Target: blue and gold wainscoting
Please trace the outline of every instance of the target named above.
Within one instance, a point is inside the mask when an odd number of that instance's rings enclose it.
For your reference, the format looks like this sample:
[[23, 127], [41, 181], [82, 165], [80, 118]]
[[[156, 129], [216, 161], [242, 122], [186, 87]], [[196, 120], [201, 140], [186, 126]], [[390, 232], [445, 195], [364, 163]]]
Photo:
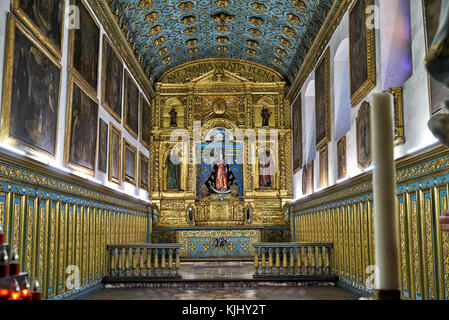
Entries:
[[[22, 271], [28, 273], [30, 284], [37, 280], [41, 283], [44, 299], [65, 299], [98, 286], [108, 270], [108, 253], [106, 249], [108, 244], [116, 244], [147, 243], [150, 238], [149, 229], [151, 223], [147, 204], [88, 181], [63, 172], [59, 173], [49, 167], [31, 159], [26, 159], [0, 149], [0, 222], [5, 232], [5, 241], [18, 249]], [[66, 285], [66, 271], [70, 269], [70, 274], [74, 274], [74, 269], [67, 268], [74, 265], [79, 271], [79, 289]]]
[[[442, 233], [439, 223], [440, 213], [448, 208], [449, 172], [449, 149], [438, 146], [425, 151], [397, 160], [397, 216], [399, 224], [398, 236], [400, 247], [399, 253], [402, 290], [402, 298], [422, 300], [449, 299], [449, 234]], [[332, 272], [338, 275], [341, 281], [345, 284], [373, 294], [370, 284], [374, 270], [371, 266], [375, 265], [372, 177], [370, 172], [339, 185], [335, 186], [292, 204], [292, 234], [295, 242], [316, 242], [333, 243], [334, 248], [332, 257], [334, 269]]]

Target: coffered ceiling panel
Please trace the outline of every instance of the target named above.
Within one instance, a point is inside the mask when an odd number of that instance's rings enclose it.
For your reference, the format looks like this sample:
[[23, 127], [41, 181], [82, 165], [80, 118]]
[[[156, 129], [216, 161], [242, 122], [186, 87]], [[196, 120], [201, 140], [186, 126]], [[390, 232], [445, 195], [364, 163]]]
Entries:
[[125, 35], [150, 78], [155, 81], [167, 70], [180, 64], [198, 59], [211, 58], [233, 58], [247, 60], [263, 64], [280, 72], [289, 82], [293, 81], [316, 35], [330, 10], [334, 0], [263, 0], [257, 1], [247, 0], [108, 0], [110, 7]]

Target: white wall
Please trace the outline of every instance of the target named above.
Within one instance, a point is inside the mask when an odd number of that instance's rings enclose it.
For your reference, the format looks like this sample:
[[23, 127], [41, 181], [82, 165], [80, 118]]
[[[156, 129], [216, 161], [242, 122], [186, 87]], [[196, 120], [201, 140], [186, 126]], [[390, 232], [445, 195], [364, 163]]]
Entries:
[[[411, 75], [407, 74], [402, 75], [403, 83], [403, 108], [406, 143], [395, 147], [395, 159], [400, 158], [421, 148], [437, 142], [426, 125], [430, 117], [429, 106], [429, 90], [426, 71], [424, 65], [424, 60], [426, 55], [422, 4], [421, 0], [410, 0], [410, 11], [411, 27], [399, 25], [408, 19], [403, 18], [395, 20], [389, 15], [383, 16], [386, 21], [382, 21], [382, 12], [390, 10], [397, 13], [398, 7], [394, 1], [388, 0], [376, 0], [375, 5], [382, 10], [379, 14], [381, 22], [376, 31], [376, 51], [377, 87], [355, 107], [350, 107], [350, 129], [346, 134], [347, 147], [348, 175], [350, 179], [364, 172], [357, 167], [356, 138], [356, 120], [362, 101], [368, 101], [372, 106], [371, 99], [372, 93], [383, 91], [383, 86], [389, 79], [397, 82], [400, 77], [390, 78], [391, 68], [395, 68], [400, 61], [394, 61], [393, 67], [389, 56], [384, 52], [392, 52], [398, 44], [394, 38], [400, 38], [402, 54], [407, 57], [405, 38], [407, 38], [406, 32], [411, 30], [411, 35], [409, 34], [413, 70]], [[334, 57], [342, 41], [349, 36], [349, 16], [347, 12], [329, 42], [331, 57], [332, 111], [332, 139], [328, 146], [329, 154], [329, 187], [337, 183], [337, 168], [336, 121], [341, 118], [335, 114], [335, 97], [342, 94], [336, 90], [345, 90], [346, 86], [340, 83], [334, 83], [340, 78], [335, 76], [335, 72], [340, 72], [340, 67], [335, 65]], [[310, 109], [314, 107], [314, 101], [308, 101], [306, 98], [303, 102], [303, 136], [308, 137], [310, 132], [315, 130], [315, 122], [306, 117]], [[301, 190], [302, 182], [302, 170], [293, 177], [294, 200], [304, 197]], [[316, 152], [314, 159], [315, 190], [319, 190], [319, 156]], [[308, 88], [310, 80], [313, 76], [314, 70], [301, 89], [302, 95]], [[303, 137], [304, 152], [310, 152], [308, 139]], [[304, 164], [310, 161], [305, 153]], [[392, 20], [396, 25], [391, 25]], [[389, 22], [389, 26], [383, 26]]]
[[[31, 156], [33, 158], [49, 164], [54, 168], [80, 176], [92, 182], [106, 186], [110, 188], [134, 197], [147, 201], [149, 200], [149, 192], [125, 182], [120, 185], [108, 182], [108, 175], [96, 170], [94, 177], [89, 177], [72, 169], [67, 168], [64, 164], [64, 149], [66, 122], [66, 115], [68, 95], [68, 83], [69, 31], [66, 27], [64, 31], [63, 52], [61, 62], [61, 84], [59, 114], [58, 129], [57, 150], [55, 159], [50, 159], [43, 155]], [[137, 177], [139, 177], [140, 170], [139, 151], [149, 158], [149, 151], [125, 129], [123, 125], [119, 123], [105, 110], [101, 104], [101, 64], [102, 60], [103, 36], [106, 32], [98, 19], [96, 19], [99, 26], [101, 34], [100, 38], [99, 63], [99, 70], [98, 79], [99, 87], [97, 93], [97, 98], [100, 103], [99, 110], [99, 117], [103, 119], [108, 125], [112, 123], [122, 131], [122, 138], [125, 138], [137, 148]], [[7, 14], [11, 5], [9, 0], [0, 0], [0, 75], [3, 80], [3, 69], [6, 29]], [[149, 101], [135, 80], [136, 84], [141, 94], [147, 101]], [[140, 122], [140, 105], [139, 108], [139, 131], [142, 124]], [[66, 10], [69, 6], [69, 1], [66, 1]], [[129, 69], [124, 64], [124, 71]], [[2, 93], [2, 89], [0, 85], [0, 97]], [[125, 116], [122, 114], [122, 124]], [[97, 155], [99, 146], [97, 142]], [[124, 97], [123, 91], [121, 96]], [[69, 25], [65, 22], [65, 26]], [[134, 80], [132, 73], [130, 73]], [[122, 106], [122, 113], [124, 111]], [[109, 160], [107, 162], [109, 167]], [[105, 171], [108, 172], [109, 168]]]

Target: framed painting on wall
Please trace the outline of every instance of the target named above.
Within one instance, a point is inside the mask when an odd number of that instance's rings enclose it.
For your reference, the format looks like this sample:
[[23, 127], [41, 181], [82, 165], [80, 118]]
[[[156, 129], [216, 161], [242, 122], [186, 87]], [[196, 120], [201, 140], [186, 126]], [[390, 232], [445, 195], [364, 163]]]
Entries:
[[99, 130], [99, 141], [98, 162], [98, 170], [104, 173], [108, 172], [107, 171], [107, 162], [108, 156], [107, 152], [108, 144], [108, 136], [109, 130], [108, 125], [104, 120], [100, 118], [99, 121], [100, 121]]
[[304, 195], [307, 194], [307, 165], [304, 165], [302, 169], [302, 192]]
[[80, 81], [71, 75], [69, 82], [69, 87], [66, 128], [65, 153], [65, 163], [69, 166], [91, 175], [95, 174], [96, 162], [97, 139], [98, 123], [98, 115], [99, 111], [97, 98], [89, 93], [91, 91], [84, 88]]
[[97, 92], [98, 84], [99, 57], [100, 37], [100, 29], [93, 16], [92, 16], [82, 0], [72, 0], [71, 4], [76, 6], [79, 10], [79, 15], [80, 29], [73, 28], [70, 32], [70, 62], [69, 66], [70, 71], [77, 74], [93, 92]]
[[307, 194], [310, 194], [314, 192], [314, 174], [313, 161], [311, 161], [311, 162], [307, 164]]
[[295, 174], [301, 169], [303, 159], [302, 156], [302, 112], [301, 93], [299, 93], [292, 107], [293, 121], [293, 168]]
[[405, 143], [404, 119], [403, 118], [403, 88], [389, 88], [388, 92], [392, 93], [394, 98], [394, 146], [400, 145]]
[[122, 158], [121, 150], [121, 146], [122, 134], [119, 128], [118, 128], [112, 123], [110, 123], [109, 148], [109, 181], [119, 184], [121, 184], [121, 156]]
[[125, 126], [130, 133], [134, 138], [138, 139], [138, 129], [139, 115], [138, 111], [139, 103], [139, 91], [132, 78], [128, 71], [125, 72], [124, 89], [124, 111], [125, 115], [124, 118], [125, 122]]
[[2, 140], [7, 141], [11, 144], [18, 144], [35, 151], [44, 152], [53, 157], [56, 153], [58, 121], [59, 117], [59, 105], [61, 81], [61, 67], [55, 59], [11, 13], [8, 17], [3, 87], [2, 108]]
[[350, 68], [350, 83], [351, 105], [355, 107], [376, 87], [376, 63], [375, 40], [375, 33], [374, 28], [368, 28], [366, 22], [369, 15], [368, 7], [373, 5], [374, 0], [355, 0], [350, 10], [349, 16]]
[[371, 165], [372, 159], [371, 134], [370, 106], [368, 102], [364, 101], [361, 106], [356, 120], [357, 136], [357, 155], [358, 165], [360, 169], [366, 169]]
[[121, 122], [122, 114], [122, 97], [123, 75], [123, 65], [118, 54], [112, 46], [106, 35], [103, 36], [102, 71], [102, 106], [119, 122]]
[[139, 166], [140, 170], [139, 179], [139, 187], [144, 190], [149, 191], [149, 158], [145, 156], [142, 152], [139, 152]]
[[137, 186], [137, 148], [132, 145], [127, 139], [124, 139], [123, 148], [123, 173], [122, 173], [124, 181]]
[[140, 141], [144, 147], [145, 146], [148, 150], [150, 149], [151, 139], [151, 108], [150, 104], [146, 102], [145, 98], [141, 94], [141, 105], [140, 103], [141, 109], [141, 118]]
[[315, 93], [316, 131], [316, 144], [317, 150], [321, 149], [326, 144], [330, 141], [331, 129], [331, 98], [330, 75], [330, 49], [328, 48], [325, 52], [315, 71]]
[[319, 152], [319, 161], [320, 184], [320, 188], [323, 188], [328, 186], [328, 148], [326, 144]]
[[347, 162], [346, 141], [346, 136], [343, 136], [337, 143], [337, 179], [339, 180], [344, 179], [347, 175]]
[[12, 10], [31, 32], [36, 36], [57, 59], [61, 59], [62, 44], [63, 40], [64, 18], [65, 0], [56, 1], [40, 0], [13, 0], [11, 4], [12, 6]]
[[[431, 46], [435, 36], [438, 30], [441, 10], [442, 0], [423, 0], [423, 9], [425, 29], [426, 44], [426, 48], [427, 52]], [[433, 114], [437, 112], [441, 109], [442, 102], [448, 98], [449, 94], [449, 89], [434, 79], [429, 75], [428, 75], [430, 103], [430, 113]]]

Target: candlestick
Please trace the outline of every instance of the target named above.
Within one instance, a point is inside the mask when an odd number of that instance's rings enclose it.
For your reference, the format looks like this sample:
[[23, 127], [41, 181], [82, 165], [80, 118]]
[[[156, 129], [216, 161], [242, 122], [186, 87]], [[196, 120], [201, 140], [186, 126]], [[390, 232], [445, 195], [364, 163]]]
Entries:
[[4, 244], [4, 231], [2, 226], [0, 224], [0, 245]]
[[373, 180], [374, 204], [375, 248], [375, 261], [377, 269], [376, 279], [376, 299], [400, 299], [398, 245], [398, 227], [396, 211], [396, 189], [393, 134], [393, 96], [389, 93], [373, 94], [373, 107], [371, 113], [371, 117], [373, 132], [373, 153], [374, 167]]

